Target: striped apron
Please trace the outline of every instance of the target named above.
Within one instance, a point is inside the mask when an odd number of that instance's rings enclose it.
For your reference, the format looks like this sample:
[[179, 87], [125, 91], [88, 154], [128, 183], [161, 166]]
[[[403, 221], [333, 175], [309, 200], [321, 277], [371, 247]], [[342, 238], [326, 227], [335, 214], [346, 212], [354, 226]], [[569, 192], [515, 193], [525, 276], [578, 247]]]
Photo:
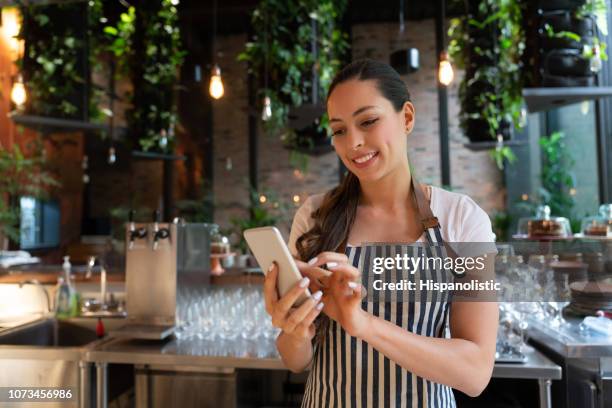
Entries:
[[[328, 331], [324, 341], [315, 345], [313, 359], [302, 403], [302, 408], [321, 407], [361, 407], [365, 408], [384, 407], [455, 408], [455, 399], [451, 388], [414, 375], [393, 362], [373, 348], [366, 342], [348, 335], [336, 321], [330, 320]], [[369, 293], [363, 300], [362, 308], [413, 333], [437, 338], [450, 337], [448, 326], [450, 306], [450, 292], [429, 291], [421, 293], [417, 300], [413, 291], [372, 291], [372, 278], [387, 282], [398, 282], [404, 279], [417, 282], [424, 279], [431, 279], [437, 282], [453, 282], [452, 271], [431, 269], [408, 270], [387, 269], [380, 275], [373, 275], [370, 266], [372, 257], [394, 257], [398, 254], [413, 257], [446, 255], [439, 226], [425, 229], [426, 245], [410, 244], [367, 245], [355, 247], [347, 246], [346, 253], [352, 265], [362, 272], [362, 283]]]

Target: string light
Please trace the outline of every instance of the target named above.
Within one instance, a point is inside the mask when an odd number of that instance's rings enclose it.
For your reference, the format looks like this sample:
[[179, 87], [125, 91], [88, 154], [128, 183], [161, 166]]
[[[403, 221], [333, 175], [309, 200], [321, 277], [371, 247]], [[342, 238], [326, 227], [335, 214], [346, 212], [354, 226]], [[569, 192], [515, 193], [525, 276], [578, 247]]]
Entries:
[[586, 116], [589, 113], [590, 109], [590, 105], [589, 101], [586, 101], [586, 100], [582, 102], [580, 106], [581, 114]]
[[88, 165], [88, 156], [86, 155], [84, 155], [82, 161], [82, 167], [83, 171], [82, 180], [85, 184], [89, 183], [90, 179], [88, 173], [87, 175]]
[[116, 152], [114, 147], [112, 145], [109, 149], [108, 154], [108, 158], [107, 160], [108, 164], [112, 165], [113, 164], [116, 162]]
[[220, 67], [216, 63], [214, 67], [213, 67], [210, 81], [209, 90], [210, 95], [215, 99], [220, 99], [224, 94], [224, 86], [222, 80]]
[[159, 145], [162, 150], [165, 150], [168, 144], [168, 140], [167, 133], [165, 129], [163, 129], [160, 131], [160, 135], [161, 137], [159, 141]]
[[268, 121], [272, 116], [271, 100], [269, 96], [265, 96], [264, 99], [262, 114], [262, 120], [264, 121]]
[[19, 75], [13, 85], [11, 91], [11, 99], [14, 104], [20, 109], [25, 103], [27, 99], [27, 94], [24, 83], [23, 84], [23, 79], [21, 75]]
[[445, 51], [443, 51], [440, 56], [438, 76], [439, 81], [442, 85], [447, 86], [453, 81], [454, 77], [454, 73], [452, 65], [449, 60], [448, 53]]
[[266, 202], [267, 201], [267, 197], [266, 196], [262, 194], [261, 196], [260, 194], [259, 200], [261, 204], [262, 202], [262, 204]]
[[297, 204], [298, 203], [300, 202], [300, 196], [296, 194], [296, 195], [293, 196], [293, 202]]
[[[224, 94], [224, 89], [223, 82], [221, 76], [221, 70], [216, 62], [212, 69], [209, 87], [209, 92], [211, 96], [215, 99], [220, 99]], [[212, 41], [213, 45], [213, 55], [215, 59], [217, 57], [216, 46], [216, 39], [217, 17], [217, 0], [214, 0], [213, 7], [213, 37]]]
[[17, 37], [21, 29], [20, 14], [17, 7], [8, 7], [1, 10], [1, 21], [2, 33], [9, 46], [10, 50], [13, 54], [14, 59], [16, 59], [20, 56], [23, 43], [24, 42]]
[[523, 201], [527, 201], [529, 198], [528, 194], [525, 193], [521, 195], [521, 198]]

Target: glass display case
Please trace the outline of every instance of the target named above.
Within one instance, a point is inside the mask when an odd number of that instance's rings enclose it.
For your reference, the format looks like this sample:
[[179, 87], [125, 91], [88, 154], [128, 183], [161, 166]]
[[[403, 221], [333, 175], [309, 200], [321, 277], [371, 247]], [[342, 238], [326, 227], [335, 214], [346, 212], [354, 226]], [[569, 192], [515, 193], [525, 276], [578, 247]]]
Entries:
[[612, 204], [608, 203], [609, 204], [604, 204], [599, 207], [599, 214], [594, 216], [586, 217], [582, 222], [581, 232], [586, 236], [595, 236], [612, 237]]
[[564, 217], [559, 217], [551, 216], [551, 212], [550, 207], [546, 205], [542, 205], [537, 208], [536, 216], [532, 217], [524, 217], [519, 220], [518, 229], [518, 235], [530, 238], [561, 238], [571, 236], [571, 227], [568, 219]]

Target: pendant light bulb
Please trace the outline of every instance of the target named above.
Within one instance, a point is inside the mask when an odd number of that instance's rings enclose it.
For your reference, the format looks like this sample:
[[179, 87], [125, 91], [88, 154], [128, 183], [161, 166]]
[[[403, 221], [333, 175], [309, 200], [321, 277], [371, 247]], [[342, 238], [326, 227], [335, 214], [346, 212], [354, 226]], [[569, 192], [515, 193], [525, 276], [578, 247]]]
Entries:
[[23, 79], [21, 75], [19, 75], [13, 86], [11, 90], [11, 99], [14, 104], [20, 109], [25, 103], [27, 99], [27, 95], [24, 83], [23, 84]]
[[224, 88], [221, 75], [221, 71], [218, 65], [215, 64], [212, 70], [212, 73], [210, 81], [209, 90], [210, 95], [215, 99], [220, 99], [224, 94]]
[[109, 165], [111, 165], [115, 163], [116, 161], [116, 152], [114, 147], [112, 145], [109, 149], [108, 154], [108, 158], [107, 160]]
[[454, 77], [454, 73], [453, 68], [449, 60], [447, 51], [443, 51], [440, 56], [438, 76], [439, 81], [442, 85], [447, 86], [452, 82]]
[[264, 99], [262, 114], [262, 119], [263, 121], [267, 121], [271, 119], [272, 115], [272, 113], [271, 100], [269, 96], [265, 96]]

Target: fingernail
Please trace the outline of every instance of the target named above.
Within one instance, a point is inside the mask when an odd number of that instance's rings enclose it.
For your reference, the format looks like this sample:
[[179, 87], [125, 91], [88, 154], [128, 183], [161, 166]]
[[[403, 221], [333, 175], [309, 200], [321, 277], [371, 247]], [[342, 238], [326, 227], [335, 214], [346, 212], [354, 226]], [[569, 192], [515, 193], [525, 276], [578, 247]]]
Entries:
[[316, 309], [320, 311], [324, 306], [324, 304], [325, 303], [321, 302], [316, 305]]
[[274, 267], [274, 263], [271, 263], [268, 269], [268, 272], [271, 272], [272, 271]]
[[357, 289], [359, 286], [359, 284], [355, 282], [349, 281], [348, 284], [349, 288], [353, 289]]
[[326, 265], [328, 269], [332, 269], [338, 266], [338, 263], [336, 262], [328, 262]]
[[317, 292], [313, 294], [313, 298], [315, 301], [319, 301], [321, 299], [322, 295], [322, 291], [317, 291]]
[[317, 262], [318, 258], [316, 257], [315, 257], [310, 260], [308, 262], [309, 265], [313, 265]]
[[308, 277], [304, 277], [299, 283], [299, 285], [302, 289], [303, 288], [307, 287], [310, 281]]

